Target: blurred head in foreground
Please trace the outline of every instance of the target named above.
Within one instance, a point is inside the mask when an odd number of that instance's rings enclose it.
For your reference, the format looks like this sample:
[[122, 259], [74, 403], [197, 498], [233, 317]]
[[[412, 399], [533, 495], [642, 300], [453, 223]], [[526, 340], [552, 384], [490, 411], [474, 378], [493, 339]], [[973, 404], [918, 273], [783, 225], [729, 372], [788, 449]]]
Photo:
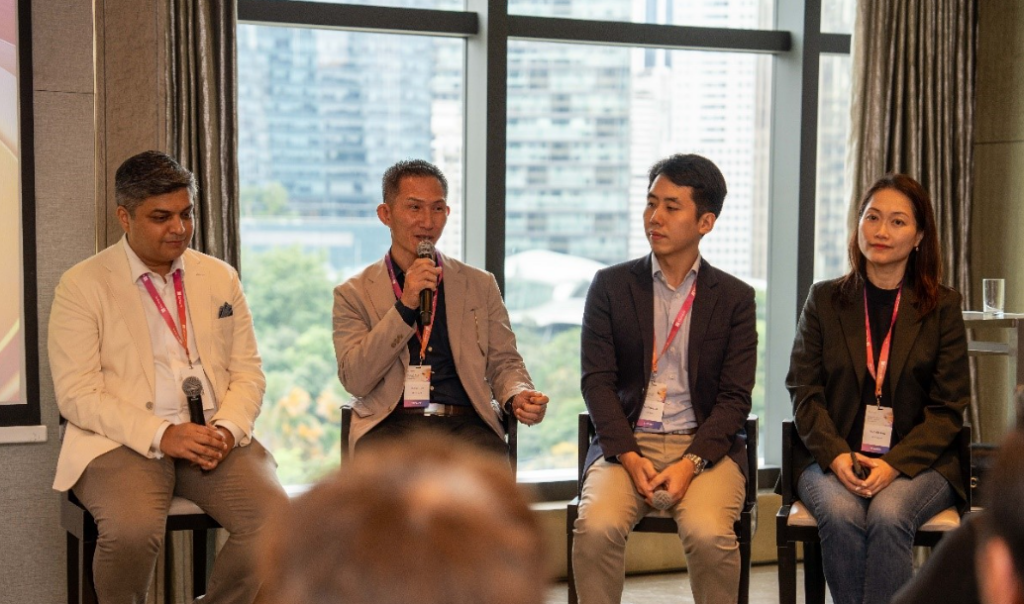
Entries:
[[994, 467], [988, 471], [984, 477], [987, 481], [983, 526], [983, 536], [977, 550], [977, 571], [983, 602], [991, 604], [1024, 604], [1024, 508], [1024, 434], [1019, 427], [1001, 445]]
[[265, 558], [271, 600], [280, 604], [312, 604], [344, 602], [348, 604], [479, 604], [533, 604], [542, 602], [548, 584], [538, 524], [509, 471], [507, 461], [450, 439], [426, 434], [366, 447], [340, 470], [294, 501], [291, 510], [276, 529]]

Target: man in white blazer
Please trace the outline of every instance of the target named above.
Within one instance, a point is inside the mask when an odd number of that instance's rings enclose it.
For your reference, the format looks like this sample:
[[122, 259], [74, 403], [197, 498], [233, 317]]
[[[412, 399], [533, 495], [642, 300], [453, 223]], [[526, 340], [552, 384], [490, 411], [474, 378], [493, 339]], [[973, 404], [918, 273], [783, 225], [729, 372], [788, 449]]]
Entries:
[[[333, 334], [341, 383], [354, 398], [350, 445], [354, 449], [357, 441], [398, 437], [421, 428], [438, 430], [497, 453], [507, 452], [500, 415], [510, 413], [527, 426], [542, 421], [549, 398], [534, 389], [516, 344], [494, 275], [432, 251], [448, 220], [447, 181], [439, 168], [423, 160], [400, 161], [387, 170], [383, 178], [383, 202], [377, 208], [378, 217], [391, 231], [391, 247], [385, 257], [334, 289]], [[431, 320], [427, 322], [420, 311], [422, 291], [432, 291]], [[430, 254], [420, 253], [423, 241], [429, 243]]]
[[[61, 492], [70, 489], [96, 520], [99, 532], [93, 578], [100, 604], [145, 602], [164, 535], [164, 525], [172, 496], [179, 495], [195, 502], [231, 533], [217, 559], [204, 603], [253, 603], [261, 578], [255, 571], [258, 546], [263, 527], [287, 498], [277, 479], [274, 458], [253, 438], [253, 426], [260, 409], [265, 386], [252, 321], [236, 271], [224, 262], [187, 248], [192, 236], [196, 184], [193, 175], [164, 153], [148, 151], [127, 159], [116, 172], [117, 217], [126, 234], [122, 240], [65, 272], [57, 287], [49, 325], [48, 350], [58, 405], [67, 423], [53, 487]], [[183, 383], [199, 383], [202, 409], [191, 420]]]

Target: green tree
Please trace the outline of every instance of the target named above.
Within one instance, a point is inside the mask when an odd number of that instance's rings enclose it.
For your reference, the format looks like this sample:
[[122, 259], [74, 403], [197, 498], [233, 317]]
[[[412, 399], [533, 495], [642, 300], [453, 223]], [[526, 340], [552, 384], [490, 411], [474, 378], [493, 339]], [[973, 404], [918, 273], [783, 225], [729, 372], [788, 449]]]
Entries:
[[243, 187], [240, 193], [240, 201], [241, 215], [247, 217], [286, 216], [296, 215], [294, 211], [290, 209], [288, 190], [278, 182], [273, 182], [263, 186], [251, 186]]
[[243, 249], [243, 259], [245, 266], [244, 281], [267, 380], [267, 388], [262, 413], [257, 422], [258, 436], [273, 453], [278, 462], [278, 477], [286, 484], [302, 484], [314, 481], [339, 464], [340, 405], [349, 398], [338, 382], [331, 328], [332, 286], [325, 267], [325, 255], [321, 252], [307, 252], [295, 246], [259, 252]]

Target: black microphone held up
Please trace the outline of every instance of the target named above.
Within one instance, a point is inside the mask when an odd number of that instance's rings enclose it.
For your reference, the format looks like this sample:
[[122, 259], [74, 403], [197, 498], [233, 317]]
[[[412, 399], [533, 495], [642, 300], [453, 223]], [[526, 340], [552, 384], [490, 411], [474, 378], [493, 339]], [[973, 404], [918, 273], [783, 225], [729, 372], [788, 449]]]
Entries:
[[187, 403], [191, 422], [197, 424], [202, 425], [206, 425], [202, 400], [203, 388], [201, 380], [194, 376], [189, 376], [182, 382], [182, 389], [187, 398]]
[[[432, 323], [433, 290], [426, 288], [420, 292], [420, 315], [421, 323], [424, 327]], [[428, 258], [435, 261], [435, 249], [433, 243], [428, 240], [421, 240], [417, 246], [417, 254], [418, 258]]]

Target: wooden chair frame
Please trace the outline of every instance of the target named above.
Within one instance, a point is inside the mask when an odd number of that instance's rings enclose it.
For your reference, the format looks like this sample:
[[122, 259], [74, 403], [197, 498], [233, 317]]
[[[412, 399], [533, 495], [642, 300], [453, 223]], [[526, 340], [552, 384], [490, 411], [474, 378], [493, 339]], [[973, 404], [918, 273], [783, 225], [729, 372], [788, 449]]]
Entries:
[[[93, 518], [69, 490], [63, 494], [61, 505], [61, 525], [67, 533], [67, 580], [68, 604], [98, 604], [93, 577], [93, 569], [98, 531]], [[192, 571], [193, 599], [204, 595], [215, 552], [215, 534], [211, 529], [220, 528], [220, 524], [206, 513], [173, 513], [173, 502], [172, 512], [167, 518], [165, 544], [169, 541], [171, 533], [177, 531], [193, 531], [192, 557]], [[170, 601], [170, 584], [165, 584], [166, 601]]]
[[[793, 420], [784, 420], [782, 428], [783, 451], [780, 481], [782, 504], [776, 515], [776, 526], [778, 557], [778, 575], [780, 604], [796, 604], [796, 555], [797, 543], [803, 543], [804, 559], [804, 587], [806, 604], [824, 604], [826, 583], [823, 569], [819, 535], [817, 526], [795, 526], [789, 524], [789, 517], [793, 510], [793, 504], [797, 501], [792, 462], [794, 444], [798, 438]], [[957, 442], [965, 491], [970, 499], [971, 487], [971, 425], [964, 425], [957, 438]], [[914, 545], [932, 547], [937, 544], [946, 530], [924, 530], [916, 532]], [[970, 500], [965, 508], [970, 510]]]

